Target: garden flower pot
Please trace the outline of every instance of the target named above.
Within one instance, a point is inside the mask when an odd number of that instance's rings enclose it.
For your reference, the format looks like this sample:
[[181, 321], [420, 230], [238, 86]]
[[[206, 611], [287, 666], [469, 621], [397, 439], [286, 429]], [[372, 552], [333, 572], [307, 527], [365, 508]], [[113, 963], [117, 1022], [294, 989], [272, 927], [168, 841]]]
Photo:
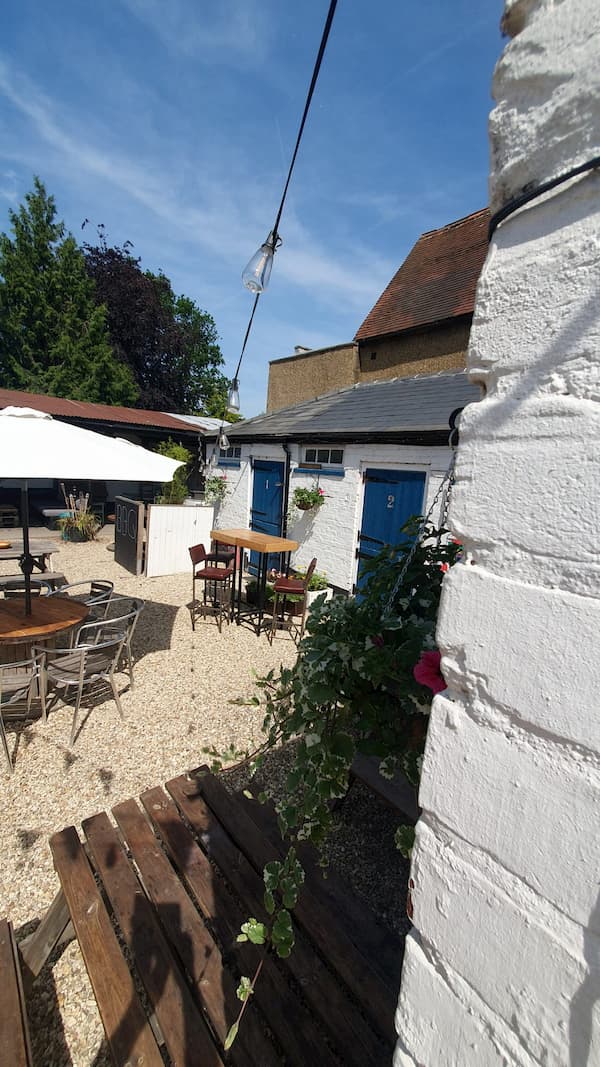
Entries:
[[[320, 590], [309, 590], [307, 594], [307, 612], [315, 600], [320, 596], [325, 596], [326, 601], [332, 598], [333, 592], [332, 588], [330, 587]], [[302, 612], [302, 602], [294, 602], [286, 601], [286, 612], [289, 612], [292, 616], [297, 617], [301, 616]]]
[[304, 511], [312, 510], [317, 505], [313, 505], [308, 503], [298, 503], [295, 505], [299, 510]]
[[76, 529], [70, 529], [63, 531], [63, 540], [74, 542], [86, 542], [91, 539], [86, 533]]

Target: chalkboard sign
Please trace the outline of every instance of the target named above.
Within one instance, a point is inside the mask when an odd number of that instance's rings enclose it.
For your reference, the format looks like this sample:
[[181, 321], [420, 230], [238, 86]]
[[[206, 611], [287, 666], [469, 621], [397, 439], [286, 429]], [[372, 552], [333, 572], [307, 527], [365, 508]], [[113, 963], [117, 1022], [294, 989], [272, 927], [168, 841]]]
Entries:
[[135, 575], [141, 574], [144, 566], [143, 554], [144, 540], [144, 524], [145, 506], [143, 502], [134, 500], [124, 497], [115, 497], [115, 561]]

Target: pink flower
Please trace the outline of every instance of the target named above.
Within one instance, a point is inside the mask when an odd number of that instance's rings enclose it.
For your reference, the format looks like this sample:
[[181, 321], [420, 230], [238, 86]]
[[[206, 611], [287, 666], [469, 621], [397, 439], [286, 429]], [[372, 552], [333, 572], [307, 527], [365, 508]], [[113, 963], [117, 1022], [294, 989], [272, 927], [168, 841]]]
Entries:
[[370, 640], [371, 640], [372, 645], [379, 648], [383, 647], [385, 643], [384, 638], [381, 634], [371, 636]]
[[318, 489], [319, 495], [324, 496], [324, 490], [321, 488]]
[[436, 694], [446, 689], [447, 685], [441, 673], [441, 655], [439, 651], [435, 650], [422, 652], [419, 660], [413, 669], [413, 674], [417, 682], [431, 689], [435, 695]]

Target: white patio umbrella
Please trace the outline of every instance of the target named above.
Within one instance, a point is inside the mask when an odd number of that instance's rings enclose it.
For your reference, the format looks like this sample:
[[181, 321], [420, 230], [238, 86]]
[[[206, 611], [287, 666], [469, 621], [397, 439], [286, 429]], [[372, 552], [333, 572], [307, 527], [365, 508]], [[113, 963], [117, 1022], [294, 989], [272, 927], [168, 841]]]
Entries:
[[122, 439], [107, 436], [62, 422], [45, 413], [27, 408], [7, 407], [0, 411], [0, 449], [2, 478], [18, 479], [21, 483], [21, 513], [23, 532], [23, 554], [20, 563], [26, 582], [26, 614], [31, 614], [30, 579], [33, 563], [29, 547], [28, 479], [50, 479], [144, 481], [163, 483], [171, 481], [175, 471], [183, 463], [149, 451]]

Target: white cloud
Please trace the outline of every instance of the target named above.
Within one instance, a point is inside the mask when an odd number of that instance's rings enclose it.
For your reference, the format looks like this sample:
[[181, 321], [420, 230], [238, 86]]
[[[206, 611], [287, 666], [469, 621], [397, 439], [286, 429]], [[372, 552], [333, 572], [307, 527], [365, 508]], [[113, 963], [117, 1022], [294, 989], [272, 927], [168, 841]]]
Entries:
[[[257, 178], [246, 176], [240, 189], [240, 175], [228, 173], [227, 160], [213, 159], [194, 189], [194, 204], [178, 195], [179, 161], [170, 158], [170, 169], [164, 171], [159, 142], [154, 157], [139, 163], [121, 152], [110, 149], [108, 129], [91, 125], [89, 120], [78, 126], [76, 119], [61, 109], [61, 121], [57, 119], [58, 108], [29, 80], [0, 59], [0, 92], [29, 120], [39, 137], [61, 155], [63, 167], [73, 181], [80, 173], [82, 185], [86, 172], [111, 183], [168, 226], [171, 238], [202, 249], [204, 255], [224, 264], [241, 268], [266, 234], [264, 185]], [[387, 283], [396, 265], [370, 251], [358, 240], [339, 241], [335, 249], [326, 247], [321, 234], [318, 239], [296, 219], [291, 207], [286, 207], [282, 228], [286, 246], [277, 254], [276, 265], [278, 276], [289, 283], [306, 289], [317, 301], [335, 306], [341, 301], [351, 308], [362, 311], [375, 292]], [[102, 151], [95, 148], [95, 144], [105, 145]]]
[[0, 198], [7, 200], [9, 203], [14, 204], [17, 202], [17, 176], [15, 172], [10, 170], [0, 172]]
[[268, 22], [263, 8], [246, 0], [221, 0], [216, 4], [210, 6], [205, 2], [198, 11], [198, 4], [188, 0], [123, 0], [130, 12], [154, 31], [166, 47], [188, 56], [201, 55], [204, 62], [211, 62], [211, 53], [218, 52], [218, 62], [234, 62], [241, 58], [254, 64], [260, 63], [265, 57], [268, 38]]

